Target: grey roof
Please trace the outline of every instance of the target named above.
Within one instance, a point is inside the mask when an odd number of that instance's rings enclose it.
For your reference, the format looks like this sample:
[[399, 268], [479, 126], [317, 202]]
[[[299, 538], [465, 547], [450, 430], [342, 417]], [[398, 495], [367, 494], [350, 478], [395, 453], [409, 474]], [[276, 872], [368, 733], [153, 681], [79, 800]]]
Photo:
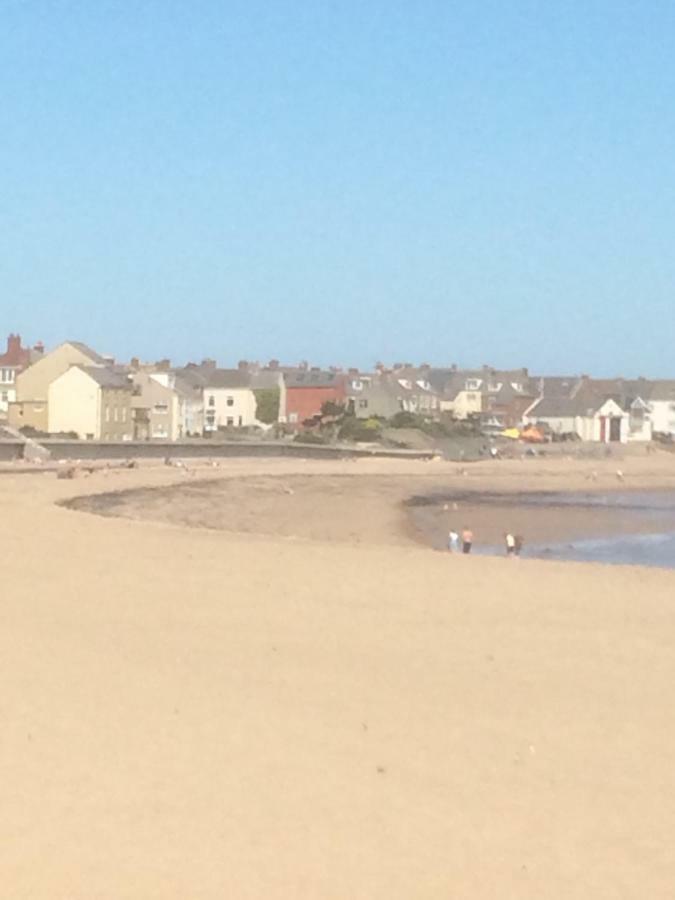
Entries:
[[201, 370], [205, 389], [240, 389], [250, 387], [251, 376], [247, 371], [236, 369], [210, 369], [206, 368]]
[[539, 418], [569, 418], [581, 414], [578, 403], [575, 398], [556, 396], [552, 397], [545, 397], [538, 401], [528, 412], [528, 417]]
[[646, 394], [640, 394], [641, 398], [646, 400], [663, 401], [670, 401], [675, 402], [675, 380], [662, 379], [648, 382]]
[[546, 398], [561, 397], [570, 397], [577, 386], [580, 380], [578, 376], [533, 376], [532, 379], [534, 386], [541, 395]]
[[277, 371], [271, 371], [265, 370], [250, 374], [250, 385], [253, 390], [267, 389], [276, 389], [280, 387], [280, 382], [283, 376]]
[[107, 362], [101, 356], [84, 343], [77, 341], [66, 341], [65, 343], [74, 347], [89, 358], [96, 365], [104, 366]]
[[201, 380], [191, 378], [184, 374], [184, 370], [173, 372], [174, 382], [174, 390], [185, 398], [191, 399], [197, 396], [201, 395], [203, 384]]
[[110, 368], [94, 366], [77, 366], [94, 380], [100, 386], [105, 389], [120, 389], [132, 391], [133, 385], [129, 378], [116, 372]]
[[192, 365], [183, 368], [174, 370], [175, 377], [180, 379], [185, 385], [189, 385], [196, 390], [200, 390], [205, 384], [204, 368]]
[[326, 371], [305, 370], [284, 374], [286, 386], [290, 388], [317, 387], [332, 387], [340, 383], [340, 379], [344, 378], [343, 374]]

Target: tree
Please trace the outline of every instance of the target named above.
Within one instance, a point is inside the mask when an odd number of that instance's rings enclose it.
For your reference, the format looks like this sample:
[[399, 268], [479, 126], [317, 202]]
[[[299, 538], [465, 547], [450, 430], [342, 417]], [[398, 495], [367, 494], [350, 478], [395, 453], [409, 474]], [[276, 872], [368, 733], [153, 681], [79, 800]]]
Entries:
[[280, 404], [280, 390], [276, 388], [255, 389], [254, 393], [256, 404], [256, 416], [257, 420], [265, 424], [273, 424], [278, 421]]
[[342, 404], [328, 400], [323, 403], [321, 407], [321, 415], [325, 417], [330, 417], [339, 418], [345, 415], [345, 408]]

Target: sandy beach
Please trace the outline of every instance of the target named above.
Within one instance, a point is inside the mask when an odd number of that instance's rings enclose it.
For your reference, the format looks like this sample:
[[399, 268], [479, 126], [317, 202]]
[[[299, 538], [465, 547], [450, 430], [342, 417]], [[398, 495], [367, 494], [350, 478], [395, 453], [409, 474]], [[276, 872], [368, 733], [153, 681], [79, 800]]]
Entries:
[[[389, 460], [348, 462], [233, 460], [216, 469], [149, 467], [58, 480], [54, 474], [0, 475], [3, 550], [2, 707], [3, 721], [0, 850], [3, 896], [36, 900], [165, 900], [241, 898], [437, 899], [671, 897], [675, 874], [670, 835], [675, 825], [675, 727], [668, 700], [675, 673], [675, 572], [523, 560], [515, 565], [504, 559], [455, 557], [431, 551], [418, 534], [404, 500], [424, 492], [601, 491], [617, 487], [616, 462], [559, 459], [486, 462], [469, 466]], [[621, 489], [675, 488], [675, 455], [623, 459]], [[501, 519], [468, 499], [459, 511], [482, 535], [501, 532]], [[560, 511], [542, 511], [537, 529], [563, 527]], [[611, 524], [598, 518], [586, 526], [597, 534]]]

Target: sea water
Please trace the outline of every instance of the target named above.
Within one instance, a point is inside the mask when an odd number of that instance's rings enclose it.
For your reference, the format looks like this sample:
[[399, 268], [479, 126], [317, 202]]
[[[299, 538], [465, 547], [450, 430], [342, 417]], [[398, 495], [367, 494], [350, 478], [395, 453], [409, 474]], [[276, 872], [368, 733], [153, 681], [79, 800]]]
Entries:
[[[649, 533], [639, 532], [611, 536], [576, 539], [527, 545], [523, 555], [529, 558], [675, 568], [675, 491], [643, 491], [602, 494], [539, 494], [521, 496], [517, 502], [540, 506], [604, 507], [621, 510], [625, 520], [631, 516], [643, 526], [646, 520], [658, 519], [663, 530]], [[477, 548], [479, 553], [495, 554], [504, 552], [502, 547]], [[672, 521], [668, 521], [672, 512]]]

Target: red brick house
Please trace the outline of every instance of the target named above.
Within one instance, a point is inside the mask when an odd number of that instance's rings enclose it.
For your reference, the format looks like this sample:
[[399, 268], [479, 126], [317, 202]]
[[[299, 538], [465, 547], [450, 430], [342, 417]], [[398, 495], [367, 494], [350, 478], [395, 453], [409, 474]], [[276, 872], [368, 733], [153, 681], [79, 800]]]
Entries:
[[346, 401], [346, 391], [345, 376], [339, 373], [310, 369], [308, 370], [298, 370], [285, 373], [284, 377], [286, 385], [286, 420], [288, 424], [298, 428], [306, 421], [320, 415], [322, 406], [326, 401], [344, 405]]
[[7, 339], [7, 348], [5, 353], [0, 355], [0, 418], [6, 418], [9, 404], [16, 400], [16, 376], [33, 362], [42, 352], [42, 346], [38, 344], [34, 350], [22, 346], [20, 335], [10, 334]]

